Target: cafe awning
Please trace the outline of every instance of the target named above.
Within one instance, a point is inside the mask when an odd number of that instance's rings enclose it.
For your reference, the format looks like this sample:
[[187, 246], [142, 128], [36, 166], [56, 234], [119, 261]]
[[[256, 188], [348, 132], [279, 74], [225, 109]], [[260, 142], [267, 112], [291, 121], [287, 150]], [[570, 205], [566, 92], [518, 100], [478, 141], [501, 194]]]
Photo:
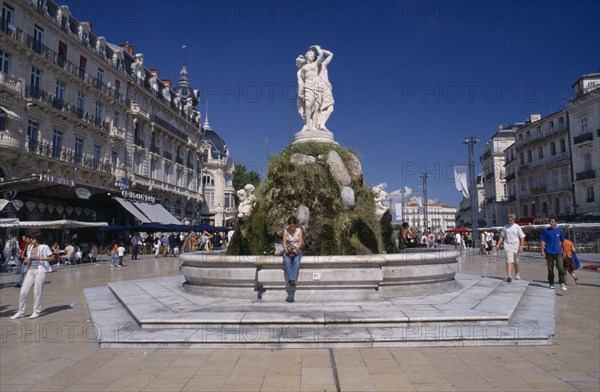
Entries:
[[118, 197], [113, 198], [118, 202], [137, 219], [142, 223], [178, 224], [182, 223], [162, 206], [163, 205], [130, 200]]
[[15, 120], [19, 120], [21, 118], [16, 113], [2, 106], [0, 106], [0, 112], [4, 113], [8, 118]]
[[91, 228], [107, 226], [109, 224], [106, 222], [89, 222], [69, 220], [40, 221], [21, 221], [17, 220], [12, 222], [1, 222], [0, 227], [7, 228], [30, 228], [49, 229], [72, 228]]

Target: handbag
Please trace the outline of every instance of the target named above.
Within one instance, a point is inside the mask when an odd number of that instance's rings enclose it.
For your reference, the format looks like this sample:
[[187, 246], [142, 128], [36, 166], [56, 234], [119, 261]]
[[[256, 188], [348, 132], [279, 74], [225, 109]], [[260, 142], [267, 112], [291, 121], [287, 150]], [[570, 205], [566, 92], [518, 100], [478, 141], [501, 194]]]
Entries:
[[574, 252], [572, 252], [572, 258], [575, 268], [578, 269], [581, 267], [579, 260], [576, 253]]

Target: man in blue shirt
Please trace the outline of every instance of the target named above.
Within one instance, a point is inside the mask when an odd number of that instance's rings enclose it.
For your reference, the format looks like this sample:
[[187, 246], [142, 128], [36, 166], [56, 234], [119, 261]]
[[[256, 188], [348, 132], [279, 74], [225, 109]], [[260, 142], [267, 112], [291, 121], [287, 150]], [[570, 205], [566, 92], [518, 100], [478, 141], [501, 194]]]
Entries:
[[559, 276], [559, 283], [563, 291], [567, 290], [565, 283], [565, 273], [562, 255], [562, 246], [565, 239], [563, 230], [557, 227], [557, 218], [554, 217], [550, 219], [550, 227], [543, 230], [541, 237], [541, 255], [546, 258], [547, 264], [549, 288], [554, 289], [554, 265], [556, 264]]

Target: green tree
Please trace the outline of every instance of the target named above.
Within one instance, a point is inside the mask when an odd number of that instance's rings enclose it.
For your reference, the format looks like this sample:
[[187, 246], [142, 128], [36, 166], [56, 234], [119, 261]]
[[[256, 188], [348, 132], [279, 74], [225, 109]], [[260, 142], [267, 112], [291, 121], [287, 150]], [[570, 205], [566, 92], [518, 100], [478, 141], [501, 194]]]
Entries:
[[[257, 187], [260, 183], [261, 179], [259, 173], [253, 170], [248, 171], [245, 165], [241, 164], [236, 164], [233, 175], [233, 185], [236, 192], [241, 189], [243, 189], [246, 184], [251, 184]], [[236, 206], [239, 202], [236, 193], [235, 197], [236, 201]]]

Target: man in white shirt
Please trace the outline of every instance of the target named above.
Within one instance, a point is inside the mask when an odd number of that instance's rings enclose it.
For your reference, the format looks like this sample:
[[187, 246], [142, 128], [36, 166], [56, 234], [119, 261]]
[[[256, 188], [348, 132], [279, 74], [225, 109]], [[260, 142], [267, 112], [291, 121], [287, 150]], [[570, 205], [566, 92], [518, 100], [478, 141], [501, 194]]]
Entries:
[[506, 278], [507, 283], [512, 281], [512, 266], [514, 263], [515, 269], [515, 279], [520, 281], [519, 268], [519, 254], [523, 252], [524, 241], [525, 235], [519, 225], [515, 223], [516, 219], [516, 214], [508, 214], [508, 223], [501, 229], [499, 240], [495, 247], [496, 251], [497, 251], [503, 243], [506, 256], [507, 280]]

